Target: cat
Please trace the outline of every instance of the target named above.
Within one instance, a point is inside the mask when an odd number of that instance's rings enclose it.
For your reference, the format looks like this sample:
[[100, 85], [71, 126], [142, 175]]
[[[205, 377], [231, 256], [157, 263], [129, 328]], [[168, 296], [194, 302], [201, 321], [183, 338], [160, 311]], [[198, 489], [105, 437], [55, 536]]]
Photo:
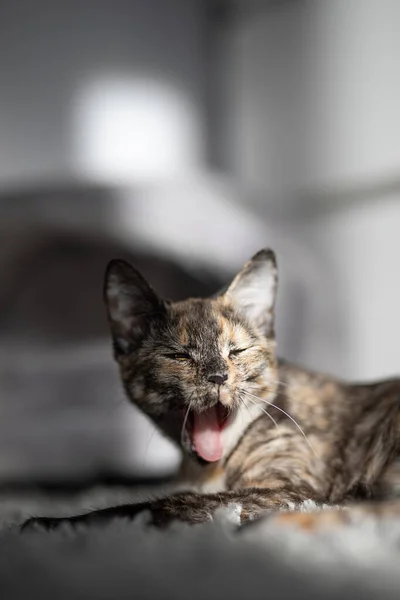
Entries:
[[[241, 522], [252, 520], [267, 512], [293, 508], [307, 500], [313, 500], [317, 505], [346, 506], [353, 499], [387, 497], [394, 493], [400, 444], [400, 378], [371, 384], [348, 384], [327, 376], [294, 366], [277, 357], [274, 318], [278, 276], [276, 257], [271, 249], [263, 249], [247, 262], [228, 287], [213, 297], [173, 302], [161, 299], [138, 271], [124, 261], [112, 260], [105, 273], [104, 296], [116, 360], [127, 397], [151, 418], [162, 432], [182, 448], [183, 456], [182, 476], [186, 480], [185, 490], [144, 503], [111, 508], [68, 519], [72, 522], [107, 520], [116, 516], [132, 517], [144, 509], [149, 510], [153, 524], [162, 526], [175, 519], [197, 524], [209, 520], [218, 507], [234, 505], [239, 509]], [[32, 521], [49, 528], [58, 526], [65, 519], [37, 519]], [[292, 518], [310, 528], [313, 516], [299, 518], [295, 512]], [[387, 503], [389, 510], [399, 511], [399, 503]], [[327, 518], [316, 512], [315, 520]], [[367, 513], [372, 505], [365, 504]]]

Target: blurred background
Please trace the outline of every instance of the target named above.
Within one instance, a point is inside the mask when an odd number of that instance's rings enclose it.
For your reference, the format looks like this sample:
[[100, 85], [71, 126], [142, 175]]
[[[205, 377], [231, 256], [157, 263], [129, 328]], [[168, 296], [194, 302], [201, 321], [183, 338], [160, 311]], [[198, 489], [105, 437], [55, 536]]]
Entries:
[[124, 399], [112, 358], [101, 293], [104, 266], [112, 257], [127, 257], [161, 293], [173, 299], [212, 293], [231, 278], [245, 260], [262, 247], [271, 246], [278, 254], [280, 273], [277, 334], [280, 354], [290, 360], [349, 379], [371, 379], [400, 373], [400, 353], [398, 348], [400, 293], [400, 3], [396, 0], [85, 0], [0, 0], [0, 482], [86, 481], [90, 479], [164, 477], [175, 470], [179, 453]]

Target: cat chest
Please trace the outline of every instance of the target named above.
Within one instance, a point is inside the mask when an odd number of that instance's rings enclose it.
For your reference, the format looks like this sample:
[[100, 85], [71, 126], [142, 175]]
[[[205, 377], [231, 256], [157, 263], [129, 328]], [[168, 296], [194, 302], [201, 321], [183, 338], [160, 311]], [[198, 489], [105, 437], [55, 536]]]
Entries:
[[179, 487], [192, 490], [197, 492], [208, 493], [213, 493], [226, 491], [226, 472], [224, 468], [217, 464], [211, 464], [206, 466], [202, 466], [191, 463], [187, 463], [182, 466], [180, 477], [179, 476], [180, 483]]
[[220, 467], [214, 470], [203, 477], [199, 482], [199, 490], [204, 493], [214, 493], [219, 492], [226, 491], [226, 474], [225, 470]]

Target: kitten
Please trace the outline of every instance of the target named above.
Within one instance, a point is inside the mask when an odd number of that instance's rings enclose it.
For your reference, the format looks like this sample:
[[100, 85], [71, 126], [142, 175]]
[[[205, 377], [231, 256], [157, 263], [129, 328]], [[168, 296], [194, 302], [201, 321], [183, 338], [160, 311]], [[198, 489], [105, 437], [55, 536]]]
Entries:
[[[160, 298], [139, 273], [124, 261], [112, 261], [106, 271], [104, 293], [116, 359], [125, 391], [129, 399], [143, 410], [167, 436], [182, 448], [184, 459], [182, 472], [186, 479], [187, 491], [146, 503], [101, 510], [72, 520], [107, 519], [113, 516], [132, 516], [145, 508], [150, 510], [154, 523], [161, 525], [174, 518], [194, 523], [209, 520], [216, 508], [234, 503], [240, 507], [242, 521], [255, 518], [265, 511], [291, 507], [311, 498], [317, 503], [344, 504], [351, 498], [389, 493], [397, 471], [396, 462], [400, 440], [400, 379], [365, 385], [352, 385], [293, 366], [277, 358], [274, 328], [274, 309], [277, 286], [277, 267], [274, 252], [263, 249], [249, 261], [225, 290], [214, 297], [173, 303]], [[61, 520], [40, 520], [47, 527], [56, 526]]]

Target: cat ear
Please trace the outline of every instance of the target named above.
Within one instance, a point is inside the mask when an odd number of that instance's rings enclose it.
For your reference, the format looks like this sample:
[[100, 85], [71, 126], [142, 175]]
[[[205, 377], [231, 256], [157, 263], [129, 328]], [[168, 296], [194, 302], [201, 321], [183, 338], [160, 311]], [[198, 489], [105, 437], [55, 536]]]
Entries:
[[264, 335], [271, 337], [274, 335], [274, 311], [278, 274], [276, 258], [274, 252], [269, 249], [262, 249], [247, 262], [228, 288], [224, 295], [248, 321], [262, 331]]
[[107, 266], [104, 283], [104, 298], [106, 306], [116, 354], [126, 354], [139, 345], [147, 333], [151, 317], [161, 314], [166, 310], [163, 303], [139, 272], [128, 263], [122, 260], [112, 260]]

